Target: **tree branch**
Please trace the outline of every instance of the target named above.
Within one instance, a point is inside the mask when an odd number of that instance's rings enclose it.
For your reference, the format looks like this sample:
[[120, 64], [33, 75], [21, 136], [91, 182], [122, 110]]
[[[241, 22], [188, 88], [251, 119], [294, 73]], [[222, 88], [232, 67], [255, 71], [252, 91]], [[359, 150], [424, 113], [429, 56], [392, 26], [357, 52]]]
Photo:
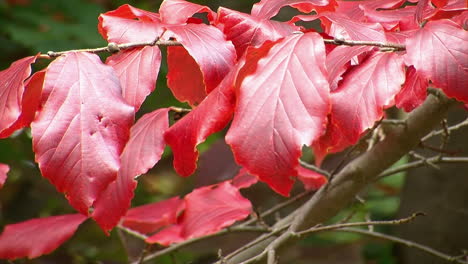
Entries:
[[[98, 53], [107, 52], [112, 53], [116, 53], [122, 50], [134, 48], [138, 47], [151, 46], [183, 46], [180, 42], [173, 40], [160, 40], [158, 37], [155, 41], [147, 42], [140, 42], [117, 44], [113, 42], [108, 43], [106, 47], [93, 48], [85, 49], [79, 49], [63, 51], [56, 52], [54, 51], [49, 51], [45, 54], [39, 55], [38, 58], [43, 59], [50, 59], [55, 58], [70, 52], [81, 52]], [[392, 43], [388, 43], [368, 41], [355, 41], [351, 40], [329, 39], [324, 39], [324, 42], [328, 44], [338, 45], [355, 46], [373, 46], [377, 47], [390, 49], [393, 51], [401, 51], [407, 49], [404, 45]]]
[[[370, 183], [376, 180], [382, 172], [396, 162], [418, 144], [422, 138], [438, 125], [446, 115], [449, 108], [455, 104], [453, 100], [449, 100], [444, 94], [440, 93], [435, 95], [429, 95], [424, 104], [410, 113], [405, 121], [405, 125], [392, 127], [388, 131], [385, 139], [377, 143], [374, 147], [346, 165], [326, 186], [321, 188], [315, 195], [293, 214], [294, 216], [290, 231], [299, 232], [324, 222], [335, 215], [352, 201], [357, 193]], [[261, 236], [255, 241], [262, 240], [256, 247], [244, 252], [239, 252], [226, 263], [240, 263], [261, 254], [269, 244], [292, 245], [296, 237], [283, 234], [279, 237], [272, 237], [265, 239]], [[274, 226], [285, 226], [285, 219], [279, 222]], [[289, 217], [286, 221], [292, 221]]]
[[311, 234], [314, 233], [333, 230], [340, 229], [348, 227], [363, 226], [389, 225], [397, 225], [401, 224], [408, 223], [414, 220], [416, 217], [424, 215], [423, 213], [414, 213], [414, 214], [406, 218], [399, 219], [395, 220], [385, 221], [370, 221], [362, 222], [342, 223], [324, 226], [315, 227], [295, 233], [294, 235], [301, 237], [303, 237]]
[[451, 256], [446, 254], [424, 245], [422, 245], [413, 241], [406, 240], [401, 238], [381, 233], [376, 232], [372, 232], [367, 230], [355, 228], [351, 228], [343, 228], [335, 230], [339, 232], [341, 231], [345, 232], [349, 232], [361, 234], [398, 243], [402, 244], [406, 246], [418, 249], [437, 257], [455, 263], [468, 264], [468, 261], [463, 261], [461, 256]]
[[181, 46], [180, 42], [169, 40], [161, 40], [157, 39], [156, 41], [146, 42], [138, 42], [130, 43], [118, 44], [111, 42], [105, 47], [86, 49], [79, 49], [64, 51], [56, 52], [52, 51], [48, 51], [46, 56], [45, 54], [38, 56], [38, 58], [45, 59], [51, 59], [65, 54], [71, 52], [80, 52], [99, 53], [106, 52], [115, 53], [124, 50], [138, 47], [151, 46]]
[[398, 44], [394, 43], [388, 43], [371, 41], [367, 41], [347, 40], [338, 39], [334, 38], [336, 39], [324, 39], [324, 42], [328, 44], [338, 45], [355, 46], [373, 46], [382, 48], [386, 48], [390, 49], [394, 51], [399, 51], [406, 50], [406, 49], [405, 45]]

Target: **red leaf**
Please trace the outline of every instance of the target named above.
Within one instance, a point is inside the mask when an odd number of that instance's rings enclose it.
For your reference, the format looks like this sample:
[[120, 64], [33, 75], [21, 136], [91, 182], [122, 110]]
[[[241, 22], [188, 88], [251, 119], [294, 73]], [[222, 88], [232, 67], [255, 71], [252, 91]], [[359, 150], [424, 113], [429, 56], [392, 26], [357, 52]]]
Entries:
[[153, 236], [147, 239], [146, 242], [151, 243], [159, 243], [164, 245], [168, 245], [174, 243], [193, 238], [200, 237], [214, 233], [226, 227], [231, 225], [236, 221], [246, 218], [251, 213], [251, 203], [246, 198], [242, 197], [238, 189], [227, 181], [214, 186], [208, 186], [196, 189], [185, 197], [185, 211], [180, 222], [176, 225], [157, 233]]
[[121, 162], [121, 166], [116, 180], [110, 184], [104, 192], [99, 197], [94, 204], [94, 210], [92, 216], [105, 231], [112, 229], [126, 212], [134, 195], [134, 190], [137, 184], [134, 178], [145, 173], [155, 165], [159, 161], [164, 150], [165, 144], [162, 134], [169, 128], [168, 114], [169, 108], [162, 108], [147, 114], [140, 118], [130, 130], [130, 138], [125, 147], [120, 158]]
[[8, 173], [10, 169], [8, 165], [6, 164], [0, 163], [0, 189], [2, 188], [7, 178], [7, 173]]
[[222, 26], [223, 31], [227, 39], [228, 40], [232, 41], [236, 49], [237, 55], [240, 58], [244, 53], [248, 46], [259, 46], [268, 40], [275, 41], [288, 35], [295, 31], [299, 30], [300, 28], [290, 24], [256, 17], [240, 12], [221, 7], [218, 11], [219, 14], [218, 19], [218, 24]]
[[4, 130], [0, 133], [0, 138], [6, 136], [11, 135], [15, 131], [22, 128], [29, 126], [33, 120], [40, 104], [40, 100], [41, 96], [45, 73], [45, 71], [40, 71], [35, 73], [26, 81], [25, 88], [22, 98], [21, 103], [21, 113], [17, 120], [8, 128]]
[[325, 64], [325, 49], [322, 38], [316, 33], [295, 34], [277, 42], [274, 46], [267, 44], [247, 54], [246, 64], [239, 74], [240, 85], [237, 104], [234, 119], [225, 141], [231, 146], [237, 163], [246, 168], [249, 173], [258, 176], [260, 180], [265, 182], [274, 190], [283, 195], [288, 195], [293, 183], [290, 177], [296, 175], [296, 168], [301, 152], [302, 145], [309, 145], [324, 132], [326, 117], [329, 111], [329, 89]]
[[[330, 152], [337, 152], [357, 142], [363, 132], [372, 127], [376, 121], [383, 117], [383, 109], [390, 107], [394, 104], [394, 97], [400, 90], [401, 86], [405, 80], [404, 66], [402, 57], [394, 53], [382, 53], [376, 52], [360, 65], [355, 67], [354, 70], [347, 74], [342, 84], [331, 94], [332, 102], [331, 120], [328, 129], [332, 129], [333, 134], [337, 133], [339, 134], [330, 136], [331, 131], [321, 138], [320, 141], [331, 142], [335, 145], [329, 145], [318, 142], [317, 145], [322, 145], [319, 149]], [[320, 161], [323, 157], [321, 151], [317, 151], [316, 156]]]
[[235, 102], [235, 95], [233, 90], [233, 86], [238, 70], [239, 66], [236, 66], [216, 89], [208, 95], [208, 97], [197, 107], [167, 130], [164, 136], [167, 144], [171, 146], [174, 156], [174, 167], [178, 174], [185, 176], [189, 176], [195, 171], [198, 158], [198, 153], [196, 146], [205, 140], [209, 135], [219, 131], [227, 125], [232, 116]]
[[347, 66], [351, 59], [356, 57], [365, 52], [370, 51], [373, 47], [365, 46], [357, 46], [353, 47], [347, 46], [338, 46], [332, 50], [329, 54], [327, 54], [326, 60], [326, 64], [329, 75], [328, 76], [328, 83], [329, 81], [331, 91], [334, 91], [338, 86], [339, 81], [342, 79], [341, 75], [346, 71], [349, 66]]
[[377, 23], [370, 23], [354, 21], [345, 15], [344, 14], [328, 12], [318, 16], [316, 15], [311, 16], [307, 15], [299, 15], [294, 17], [291, 21], [296, 21], [300, 20], [305, 21], [312, 21], [318, 18], [320, 19], [324, 28], [325, 33], [338, 39], [351, 40], [374, 41], [386, 42], [385, 32], [381, 24]]
[[309, 13], [315, 10], [318, 14], [318, 12], [327, 10], [330, 11], [334, 10], [336, 5], [336, 1], [322, 0], [263, 0], [253, 5], [251, 14], [259, 18], [269, 19], [277, 15], [281, 8], [285, 6], [290, 6], [299, 10], [304, 13]]
[[54, 216], [43, 218], [37, 218], [15, 224], [7, 225], [0, 237], [0, 258], [13, 260], [14, 259], [27, 257], [31, 259], [53, 251], [72, 236], [78, 227], [87, 217], [80, 214], [71, 214], [69, 215]]
[[245, 168], [241, 168], [237, 175], [232, 179], [231, 184], [235, 187], [239, 189], [247, 188], [254, 184], [258, 182], [258, 181], [257, 177], [253, 176], [254, 175], [249, 174]]
[[110, 56], [106, 61], [106, 64], [112, 66], [120, 79], [124, 99], [135, 108], [135, 111], [139, 111], [138, 110], [145, 99], [155, 88], [157, 78], [161, 62], [161, 52], [158, 46], [145, 46], [145, 47], [122, 51], [115, 55]]
[[123, 218], [121, 225], [132, 230], [145, 234], [153, 233], [163, 227], [174, 224], [176, 223], [177, 217], [185, 207], [185, 202], [178, 197], [174, 197], [167, 200], [162, 201], [149, 204], [133, 208], [131, 208]]
[[10, 68], [0, 71], [0, 138], [5, 138], [11, 135], [16, 130], [30, 124], [17, 124], [17, 123], [23, 114], [31, 109], [26, 105], [24, 105], [24, 100], [28, 93], [24, 83], [31, 73], [31, 69], [30, 65], [35, 62], [37, 56], [30, 56], [17, 61], [11, 64]]
[[[203, 24], [188, 24], [179, 26], [176, 25], [168, 27], [168, 35], [172, 34], [184, 47], [197, 63], [199, 67], [188, 67], [177, 61], [177, 68], [187, 67], [182, 72], [187, 72], [190, 70], [197, 70], [202, 72], [205, 90], [208, 95], [221, 81], [224, 78], [236, 61], [236, 55], [234, 47], [231, 42], [227, 41], [221, 31], [215, 27]], [[181, 89], [183, 82], [177, 86], [174, 82], [172, 89]], [[192, 82], [198, 83], [198, 80], [193, 80], [185, 76], [183, 78], [188, 79]], [[194, 87], [197, 91], [202, 88]], [[167, 63], [174, 63], [172, 60]], [[169, 47], [172, 49], [176, 47]]]
[[97, 55], [85, 53], [69, 53], [58, 58], [49, 65], [45, 78], [43, 92], [43, 107], [32, 124], [33, 145], [36, 158], [43, 176], [49, 179], [59, 191], [64, 192], [71, 205], [83, 214], [88, 214], [88, 209], [109, 184], [116, 179], [118, 170], [120, 166], [120, 154], [127, 140], [134, 113], [133, 108], [126, 103], [122, 97], [119, 81], [111, 67], [103, 64]]
[[327, 178], [323, 175], [314, 171], [301, 167], [303, 166], [298, 166], [297, 168], [298, 174], [297, 176], [300, 181], [304, 184], [306, 190], [317, 190], [327, 182]]
[[188, 102], [190, 105], [195, 106], [199, 104], [203, 101], [207, 94], [205, 89], [205, 85], [203, 81], [203, 76], [199, 66], [185, 48], [181, 47], [167, 47], [167, 56], [168, 72], [166, 76], [167, 80], [167, 84], [176, 98], [181, 102]]
[[209, 7], [196, 4], [192, 3], [182, 0], [166, 0], [162, 2], [162, 3], [159, 9], [160, 14], [163, 22], [169, 24], [185, 24], [190, 17], [197, 13], [207, 13], [208, 20], [211, 21], [215, 20], [216, 14]]
[[406, 59], [407, 65], [413, 65], [421, 76], [432, 81], [436, 87], [441, 88], [448, 96], [464, 102], [468, 102], [468, 32], [459, 27], [459, 25], [447, 20], [439, 20], [429, 22], [412, 36], [407, 39], [406, 44], [407, 50]]
[[395, 98], [397, 108], [403, 108], [406, 112], [410, 112], [423, 103], [426, 98], [427, 94], [428, 81], [420, 76], [419, 76], [413, 66], [410, 66], [406, 73], [406, 81], [403, 87], [399, 93], [398, 93]]
[[163, 28], [158, 14], [136, 8], [127, 4], [119, 7], [118, 9], [101, 14], [98, 19], [99, 19], [98, 29], [103, 38], [110, 42], [120, 43], [137, 42], [148, 42], [156, 40], [158, 36], [160, 36], [164, 29]]

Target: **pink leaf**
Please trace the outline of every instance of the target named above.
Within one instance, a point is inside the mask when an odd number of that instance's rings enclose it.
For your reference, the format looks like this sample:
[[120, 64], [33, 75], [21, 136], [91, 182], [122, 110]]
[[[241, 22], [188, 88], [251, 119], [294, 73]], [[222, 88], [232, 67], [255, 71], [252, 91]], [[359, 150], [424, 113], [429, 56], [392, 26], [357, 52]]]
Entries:
[[301, 167], [303, 166], [298, 166], [297, 168], [298, 174], [297, 176], [300, 181], [304, 184], [306, 190], [317, 190], [327, 182], [327, 178], [323, 175], [314, 171]]
[[138, 110], [145, 99], [155, 88], [157, 78], [161, 62], [161, 50], [156, 46], [145, 46], [145, 47], [122, 51], [115, 55], [110, 56], [106, 61], [106, 64], [113, 67], [119, 77], [122, 87], [123, 96], [126, 101], [134, 107], [136, 112]]
[[162, 2], [162, 3], [159, 9], [162, 21], [167, 24], [185, 24], [190, 17], [197, 13], [207, 13], [208, 20], [211, 21], [215, 20], [216, 14], [209, 7], [196, 4], [182, 0], [166, 0]]
[[49, 179], [60, 192], [64, 192], [71, 205], [83, 214], [88, 214], [88, 209], [107, 186], [116, 179], [120, 164], [120, 155], [128, 137], [130, 127], [133, 121], [134, 112], [133, 108], [125, 102], [121, 95], [121, 88], [118, 80], [112, 68], [103, 64], [97, 55], [85, 53], [69, 53], [58, 58], [49, 65], [44, 81], [42, 109], [32, 124], [33, 148], [43, 176]]
[[374, 41], [386, 42], [385, 32], [381, 24], [377, 23], [370, 23], [354, 21], [345, 15], [340, 13], [333, 13], [327, 12], [321, 15], [299, 15], [294, 17], [291, 21], [296, 21], [300, 20], [305, 21], [312, 21], [316, 19], [320, 19], [324, 28], [325, 33], [338, 39], [351, 40]]
[[347, 64], [354, 58], [365, 52], [370, 51], [373, 47], [365, 46], [357, 46], [353, 47], [347, 46], [338, 46], [332, 50], [329, 54], [327, 54], [326, 60], [326, 64], [329, 75], [328, 76], [328, 81], [330, 84], [331, 91], [334, 91], [337, 87], [340, 80], [342, 79], [341, 75], [347, 70], [349, 66]]
[[[405, 80], [404, 66], [402, 57], [394, 53], [380, 53], [376, 52], [360, 65], [356, 66], [354, 70], [347, 74], [342, 84], [331, 94], [332, 104], [331, 118], [328, 129], [332, 129], [332, 136], [329, 131], [321, 140], [325, 140], [325, 142], [334, 142], [334, 145], [323, 146], [323, 143], [315, 143], [322, 144], [321, 148], [333, 152], [340, 151], [349, 146], [356, 143], [360, 137], [367, 129], [372, 127], [374, 123], [383, 117], [383, 109], [390, 107], [394, 104], [394, 97], [400, 90], [401, 86]], [[319, 160], [324, 157], [318, 157]]]
[[145, 234], [153, 233], [163, 227], [174, 224], [176, 223], [177, 217], [185, 207], [185, 202], [178, 197], [174, 197], [167, 200], [162, 201], [133, 208], [131, 208], [123, 218], [121, 225], [132, 230]]
[[15, 224], [7, 225], [0, 237], [0, 258], [13, 260], [14, 259], [27, 257], [31, 259], [46, 254], [50, 253], [71, 237], [81, 223], [88, 218], [80, 214], [71, 214], [69, 215], [54, 216], [43, 218], [37, 218]]
[[15, 131], [22, 128], [29, 126], [33, 120], [40, 104], [40, 100], [41, 96], [43, 83], [44, 82], [45, 70], [34, 73], [26, 82], [25, 87], [21, 102], [21, 113], [16, 121], [8, 128], [4, 130], [0, 133], [0, 138], [9, 135]]
[[174, 168], [181, 176], [189, 176], [195, 171], [198, 158], [198, 153], [196, 146], [202, 142], [210, 135], [224, 128], [228, 123], [232, 116], [235, 102], [235, 95], [233, 90], [233, 86], [238, 70], [239, 66], [236, 66], [216, 89], [208, 95], [208, 96], [201, 104], [180, 120], [176, 122], [173, 126], [168, 129], [164, 136], [167, 144], [171, 146], [174, 156]]
[[25, 98], [28, 93], [24, 83], [31, 73], [31, 64], [35, 62], [37, 56], [30, 56], [17, 61], [11, 64], [10, 68], [0, 71], [0, 138], [5, 138], [11, 135], [16, 130], [30, 124], [29, 123], [20, 125], [14, 123], [19, 121], [21, 115], [25, 114], [24, 112], [32, 109], [23, 103]]
[[408, 68], [406, 75], [406, 81], [403, 87], [399, 93], [395, 96], [396, 106], [399, 108], [403, 108], [406, 112], [410, 112], [423, 103], [426, 98], [427, 94], [428, 81], [420, 76], [419, 76], [413, 66]]
[[167, 245], [189, 239], [203, 236], [215, 233], [223, 228], [231, 225], [236, 221], [246, 218], [251, 212], [251, 203], [246, 198], [242, 197], [238, 189], [227, 181], [214, 186], [208, 186], [196, 189], [185, 197], [185, 211], [180, 222], [176, 225], [157, 233], [153, 236], [147, 239], [146, 242], [151, 243], [158, 243]]
[[126, 4], [121, 6], [117, 9], [100, 15], [98, 19], [99, 19], [98, 29], [103, 38], [110, 42], [120, 43], [137, 42], [150, 42], [156, 40], [164, 30], [160, 21], [159, 14], [139, 9]]
[[94, 210], [92, 216], [105, 231], [112, 229], [126, 212], [134, 195], [133, 192], [137, 184], [134, 178], [145, 173], [155, 165], [159, 161], [164, 150], [165, 145], [163, 134], [169, 126], [168, 115], [169, 108], [162, 108], [147, 114], [140, 118], [130, 130], [130, 138], [125, 147], [120, 158], [121, 162], [121, 166], [116, 180], [110, 184], [104, 192], [99, 197], [94, 204]]
[[237, 55], [240, 58], [244, 53], [248, 46], [259, 46], [268, 40], [275, 41], [288, 35], [295, 31], [299, 30], [300, 28], [290, 24], [256, 17], [240, 12], [221, 7], [218, 11], [219, 14], [218, 19], [218, 25], [222, 25], [223, 32], [228, 40], [232, 41], [236, 49]]
[[10, 169], [8, 165], [6, 164], [0, 163], [0, 189], [2, 188], [7, 178], [7, 173], [8, 173]]
[[421, 76], [432, 81], [436, 87], [441, 88], [449, 97], [453, 97], [464, 102], [468, 102], [468, 32], [462, 29], [459, 25], [447, 20], [440, 20], [438, 21], [430, 21], [422, 28], [416, 32], [413, 36], [408, 38], [406, 42], [407, 51], [406, 58], [407, 65], [413, 65]]
[[251, 53], [247, 55], [246, 63], [239, 75], [239, 82], [243, 80], [239, 88], [237, 104], [232, 125], [226, 137], [226, 142], [231, 146], [237, 163], [246, 168], [249, 173], [258, 176], [260, 180], [265, 182], [274, 190], [283, 195], [288, 195], [293, 183], [290, 177], [297, 175], [296, 168], [301, 152], [302, 145], [309, 145], [325, 131], [326, 117], [330, 109], [329, 98], [329, 89], [325, 64], [325, 49], [322, 38], [315, 32], [305, 34], [295, 34], [273, 44], [265, 44], [257, 50], [253, 49]]
[[253, 5], [252, 11], [252, 15], [260, 18], [269, 19], [275, 16], [279, 12], [282, 7], [286, 6], [290, 6], [295, 8], [304, 13], [309, 13], [315, 10], [317, 12], [327, 10], [331, 11], [335, 9], [336, 1], [322, 0], [263, 0]]
[[[234, 47], [231, 42], [227, 41], [221, 31], [215, 27], [203, 24], [188, 24], [186, 25], [176, 26], [176, 25], [168, 27], [168, 35], [173, 34], [176, 40], [180, 42], [197, 63], [198, 65], [197, 69], [188, 68], [187, 66], [177, 62], [177, 67], [182, 68], [187, 67], [187, 69], [181, 71], [197, 70], [201, 71], [203, 76], [203, 81], [206, 93], [210, 93], [221, 81], [224, 78], [236, 61], [236, 55]], [[198, 80], [189, 80], [198, 84]], [[172, 60], [167, 63], [175, 63]], [[172, 87], [172, 89], [178, 89], [178, 87]], [[201, 88], [193, 87], [197, 90]], [[189, 77], [182, 77], [186, 79]], [[174, 47], [169, 47], [173, 49]]]

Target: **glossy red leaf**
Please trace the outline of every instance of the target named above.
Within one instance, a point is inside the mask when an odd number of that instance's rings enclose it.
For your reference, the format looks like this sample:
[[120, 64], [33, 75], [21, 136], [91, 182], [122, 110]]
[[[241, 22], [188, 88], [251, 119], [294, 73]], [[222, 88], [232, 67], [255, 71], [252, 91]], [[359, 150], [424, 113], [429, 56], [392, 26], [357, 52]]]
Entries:
[[155, 88], [157, 78], [161, 62], [161, 52], [158, 46], [145, 46], [145, 47], [122, 51], [116, 54], [111, 56], [106, 60], [106, 64], [112, 66], [120, 80], [124, 99], [138, 111], [138, 110], [145, 99]]
[[258, 176], [260, 180], [265, 182], [274, 190], [283, 195], [288, 195], [293, 183], [290, 177], [297, 174], [296, 169], [303, 145], [310, 145], [325, 131], [326, 117], [330, 109], [328, 77], [325, 65], [325, 49], [322, 38], [316, 33], [295, 34], [275, 43], [273, 48], [271, 43], [263, 46], [247, 54], [246, 63], [238, 78], [240, 85], [234, 119], [226, 137], [226, 142], [231, 146], [237, 163], [246, 168], [249, 173]]
[[73, 214], [69, 215], [64, 215], [33, 219], [15, 224], [7, 225], [0, 237], [0, 259], [14, 259], [27, 257], [31, 259], [49, 253], [53, 251], [72, 236], [80, 224], [88, 218], [80, 214]]
[[6, 164], [0, 163], [0, 189], [2, 188], [7, 178], [7, 173], [8, 173], [10, 169], [8, 165]]
[[185, 24], [190, 17], [197, 13], [207, 13], [207, 17], [209, 21], [213, 21], [216, 17], [216, 13], [213, 12], [209, 7], [200, 5], [182, 0], [164, 0], [161, 5], [159, 9], [159, 14], [160, 12], [161, 19], [164, 23], [171, 24]]
[[[236, 61], [236, 55], [234, 47], [231, 42], [226, 40], [222, 32], [217, 28], [213, 26], [202, 24], [188, 24], [186, 25], [173, 25], [169, 27], [165, 37], [173, 37], [180, 42], [197, 63], [197, 67], [190, 65], [184, 65], [179, 62], [168, 61], [168, 64], [175, 64], [180, 68], [186, 68], [181, 72], [196, 71], [202, 71], [204, 87], [207, 94], [211, 92], [221, 81], [224, 78]], [[176, 84], [174, 79], [171, 88], [173, 90], [183, 89], [184, 82], [182, 79], [180, 84]], [[182, 77], [196, 84], [201, 81], [195, 80], [187, 76]], [[177, 52], [176, 47], [169, 47], [173, 52]], [[192, 83], [193, 89], [200, 90], [200, 87], [194, 87]]]
[[396, 95], [395, 100], [397, 108], [403, 108], [406, 112], [410, 112], [423, 103], [426, 98], [427, 94], [428, 81], [422, 77], [417, 73], [413, 66], [408, 68], [406, 75], [406, 80], [404, 85], [400, 92]]
[[319, 173], [305, 168], [301, 166], [297, 167], [298, 174], [297, 176], [300, 181], [304, 184], [306, 190], [317, 190], [327, 182], [327, 178], [323, 175]]
[[304, 13], [309, 13], [313, 11], [322, 11], [327, 10], [331, 11], [335, 9], [336, 1], [322, 0], [263, 0], [253, 5], [251, 14], [259, 18], [269, 19], [277, 15], [281, 8], [285, 6], [290, 6], [299, 10]]
[[164, 30], [161, 23], [159, 14], [139, 9], [126, 4], [119, 7], [118, 9], [101, 14], [98, 19], [99, 19], [98, 29], [103, 38], [110, 42], [120, 43], [137, 42], [150, 42], [156, 40]]
[[42, 102], [42, 109], [32, 124], [33, 146], [42, 175], [51, 181], [59, 191], [64, 193], [72, 206], [82, 213], [87, 215], [88, 209], [109, 184], [116, 179], [120, 164], [120, 155], [128, 139], [129, 129], [133, 121], [134, 112], [133, 107], [127, 104], [122, 97], [120, 83], [111, 67], [103, 64], [97, 55], [86, 53], [69, 53], [58, 58], [49, 65], [44, 82]]
[[185, 201], [176, 196], [167, 200], [157, 202], [133, 208], [131, 208], [123, 218], [121, 225], [132, 230], [145, 234], [153, 233], [159, 230], [159, 229], [176, 223], [177, 217], [185, 207]]
[[366, 22], [366, 18], [364, 15], [364, 11], [374, 11], [378, 9], [391, 9], [399, 7], [406, 0], [365, 0], [363, 1], [337, 1], [338, 6], [335, 12], [337, 13], [344, 14], [354, 21]]
[[0, 72], [0, 138], [5, 138], [11, 135], [15, 130], [25, 126], [15, 126], [15, 124], [23, 113], [29, 109], [28, 106], [23, 104], [24, 99], [27, 93], [27, 88], [25, 91], [25, 81], [31, 73], [31, 64], [35, 62], [37, 56], [30, 56], [12, 63], [10, 67]]
[[288, 35], [295, 31], [298, 31], [300, 28], [290, 24], [257, 17], [247, 14], [221, 7], [218, 11], [218, 25], [222, 25], [223, 32], [228, 40], [232, 41], [236, 49], [237, 55], [240, 58], [244, 53], [248, 46], [259, 46], [268, 40], [275, 41]]
[[167, 245], [189, 239], [203, 236], [211, 234], [231, 225], [236, 221], [244, 219], [251, 213], [251, 204], [249, 200], [241, 196], [239, 190], [227, 181], [217, 185], [204, 187], [196, 189], [185, 197], [185, 210], [179, 223], [164, 230], [147, 239], [146, 242], [151, 243], [157, 243]]
[[99, 197], [93, 205], [94, 209], [92, 216], [105, 231], [110, 230], [117, 224], [121, 217], [125, 215], [134, 195], [134, 190], [137, 184], [134, 178], [145, 173], [155, 165], [159, 161], [164, 150], [165, 145], [163, 134], [169, 126], [168, 115], [169, 108], [164, 108], [156, 110], [141, 117], [130, 130], [130, 138], [125, 147], [120, 157], [121, 163], [120, 169], [116, 180], [110, 184], [104, 192]]
[[235, 95], [233, 87], [237, 73], [238, 66], [236, 66], [216, 89], [208, 95], [208, 97], [197, 107], [168, 129], [164, 136], [167, 144], [171, 146], [174, 157], [174, 167], [178, 174], [185, 176], [189, 176], [195, 171], [198, 158], [198, 153], [196, 146], [204, 141], [210, 135], [223, 129], [228, 123], [232, 117], [235, 101]]
[[[328, 129], [331, 129], [322, 139], [329, 143], [334, 143], [334, 145], [329, 145], [321, 143], [316, 144], [322, 144], [321, 150], [332, 152], [338, 152], [351, 145], [356, 143], [360, 137], [365, 131], [373, 126], [375, 122], [383, 117], [383, 110], [393, 105], [395, 95], [400, 91], [401, 87], [405, 80], [405, 73], [403, 59], [400, 55], [393, 53], [382, 53], [376, 52], [345, 76], [343, 83], [331, 94], [332, 102], [331, 120]], [[315, 156], [320, 160], [323, 154], [318, 151]], [[328, 133], [339, 134], [331, 136]]]
[[407, 50], [406, 59], [407, 65], [413, 65], [421, 76], [432, 81], [435, 86], [441, 88], [449, 97], [453, 97], [464, 102], [468, 102], [468, 32], [455, 23], [448, 20], [439, 20], [429, 22], [412, 36], [407, 39], [406, 44]]
[[0, 138], [5, 137], [11, 135], [15, 131], [22, 128], [29, 126], [33, 120], [40, 104], [41, 93], [45, 75], [45, 71], [40, 71], [35, 73], [26, 81], [25, 88], [21, 101], [21, 113], [18, 117], [17, 120], [6, 129], [2, 130], [0, 134]]

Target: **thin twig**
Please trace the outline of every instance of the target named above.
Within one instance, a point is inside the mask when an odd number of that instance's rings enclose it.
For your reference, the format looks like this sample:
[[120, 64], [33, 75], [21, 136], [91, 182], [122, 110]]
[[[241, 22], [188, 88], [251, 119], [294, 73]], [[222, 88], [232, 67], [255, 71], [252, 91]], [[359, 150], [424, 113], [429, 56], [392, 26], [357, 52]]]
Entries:
[[[244, 251], [257, 244], [271, 237], [279, 234], [286, 230], [288, 227], [289, 229], [289, 225], [285, 225], [270, 232], [271, 233], [266, 234], [260, 238], [257, 239], [237, 249], [229, 254], [223, 258], [223, 261], [229, 260], [230, 259], [234, 256], [240, 252]], [[218, 261], [217, 264], [222, 263]]]
[[149, 237], [145, 235], [130, 229], [123, 226], [118, 225], [117, 228], [118, 228], [123, 231], [131, 235], [144, 241]]
[[111, 42], [105, 47], [86, 49], [78, 49], [65, 51], [61, 51], [57, 52], [51, 51], [47, 52], [47, 55], [43, 54], [38, 57], [44, 59], [49, 59], [53, 58], [72, 52], [80, 52], [99, 53], [106, 52], [115, 53], [121, 50], [129, 49], [138, 47], [151, 46], [181, 46], [181, 43], [176, 41], [170, 40], [155, 40], [157, 41], [145, 42], [136, 42], [130, 43], [118, 44]]
[[330, 177], [330, 172], [327, 171], [319, 168], [319, 167], [316, 166], [308, 163], [304, 161], [300, 160], [299, 161], [300, 165], [306, 168], [321, 174], [328, 178]]
[[[398, 173], [414, 168], [420, 167], [426, 165], [425, 160], [420, 160], [412, 162], [397, 167], [388, 169], [380, 174], [377, 178], [376, 180], [380, 180], [384, 177]], [[432, 163], [468, 163], [468, 157], [442, 157], [439, 161], [439, 157], [433, 157], [431, 158], [427, 158], [426, 161], [430, 161]]]
[[[269, 216], [274, 213], [288, 206], [301, 199], [306, 197], [311, 194], [315, 192], [316, 191], [305, 191], [283, 202], [278, 204], [262, 213], [258, 216], [262, 219]], [[238, 227], [242, 227], [247, 226], [257, 221], [257, 219], [253, 218], [249, 220], [242, 223], [238, 225]]]
[[361, 41], [353, 40], [333, 39], [324, 39], [324, 42], [328, 44], [340, 45], [353, 46], [373, 46], [383, 48], [388, 48], [395, 51], [401, 51], [406, 49], [405, 45], [398, 44], [394, 43], [389, 43], [370, 41]]
[[294, 235], [301, 237], [306, 235], [310, 235], [312, 233], [327, 231], [339, 229], [347, 227], [364, 226], [388, 225], [398, 225], [406, 223], [413, 221], [416, 217], [424, 215], [423, 213], [415, 213], [410, 216], [409, 217], [395, 220], [383, 221], [370, 221], [360, 222], [346, 223], [342, 223], [324, 226], [317, 227], [313, 227], [309, 229], [297, 232]]
[[363, 229], [346, 227], [347, 228], [336, 229], [338, 230], [334, 230], [338, 232], [344, 231], [342, 232], [349, 232], [361, 234], [371, 236], [377, 238], [394, 242], [402, 244], [409, 247], [418, 249], [432, 255], [448, 261], [455, 263], [468, 264], [468, 261], [461, 260], [460, 256], [451, 256], [446, 254], [424, 245], [397, 237], [377, 232], [371, 232], [367, 230]]
[[445, 128], [440, 130], [434, 131], [433, 131], [421, 139], [421, 142], [423, 142], [434, 136], [439, 135], [445, 133], [445, 131], [446, 129], [449, 133], [455, 130], [457, 130], [465, 126], [468, 126], [468, 118], [463, 121], [455, 125], [449, 127], [445, 129]]
[[[224, 229], [216, 233], [203, 236], [204, 237], [195, 238], [191, 239], [172, 245], [171, 246], [147, 255], [144, 257], [143, 262], [145, 262], [150, 260], [170, 253], [192, 244], [206, 239], [223, 235], [230, 233], [239, 232], [253, 232], [266, 233], [271, 230], [265, 228], [259, 227], [231, 227], [233, 228]], [[139, 264], [137, 261], [132, 264]]]

